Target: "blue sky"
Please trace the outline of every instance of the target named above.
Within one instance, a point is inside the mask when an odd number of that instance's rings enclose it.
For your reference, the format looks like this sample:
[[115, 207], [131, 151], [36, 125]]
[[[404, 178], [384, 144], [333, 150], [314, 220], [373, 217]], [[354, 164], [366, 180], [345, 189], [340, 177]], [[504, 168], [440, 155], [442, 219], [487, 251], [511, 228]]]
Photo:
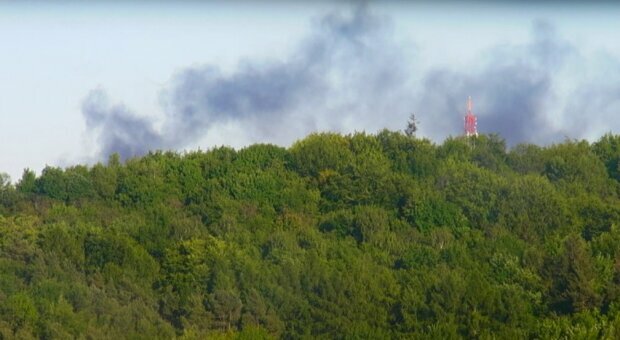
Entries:
[[[492, 2], [446, 3], [370, 2], [356, 18], [357, 7], [349, 4], [320, 2], [314, 4], [274, 2], [259, 5], [252, 2], [115, 2], [0, 2], [0, 112], [2, 122], [0, 170], [17, 180], [25, 167], [40, 171], [45, 165], [60, 166], [103, 160], [115, 147], [124, 148], [127, 158], [151, 148], [186, 150], [225, 144], [240, 147], [257, 141], [287, 145], [310, 132], [320, 130], [375, 132], [383, 128], [402, 129], [410, 112], [418, 114], [421, 135], [439, 142], [447, 136], [458, 134], [467, 93], [472, 92], [482, 131], [508, 133], [510, 143], [525, 142], [550, 143], [565, 137], [594, 139], [608, 131], [618, 132], [620, 125], [613, 120], [620, 107], [620, 6], [604, 2], [585, 5], [570, 3], [561, 6], [551, 2], [522, 4], [511, 2], [493, 6]], [[512, 136], [505, 126], [526, 120]], [[316, 46], [323, 46], [324, 54], [313, 59]], [[264, 109], [248, 108], [245, 102]], [[337, 31], [344, 27], [359, 31]]]

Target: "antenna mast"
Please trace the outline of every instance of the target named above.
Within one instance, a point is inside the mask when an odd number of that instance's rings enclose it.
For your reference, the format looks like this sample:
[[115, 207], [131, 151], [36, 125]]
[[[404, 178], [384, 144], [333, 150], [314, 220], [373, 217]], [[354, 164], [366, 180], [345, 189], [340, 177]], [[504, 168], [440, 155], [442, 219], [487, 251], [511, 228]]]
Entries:
[[478, 136], [477, 127], [477, 117], [473, 114], [472, 109], [473, 105], [472, 101], [471, 96], [468, 97], [467, 106], [467, 112], [465, 116], [464, 122], [464, 126], [465, 134], [467, 137], [472, 136]]

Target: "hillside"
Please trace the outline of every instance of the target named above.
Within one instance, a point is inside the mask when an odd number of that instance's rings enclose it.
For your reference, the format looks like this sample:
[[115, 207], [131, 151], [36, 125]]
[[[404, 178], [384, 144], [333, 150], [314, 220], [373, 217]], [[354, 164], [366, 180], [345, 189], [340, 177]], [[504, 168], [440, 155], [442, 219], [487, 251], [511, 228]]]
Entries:
[[237, 151], [226, 147], [188, 153], [157, 152], [123, 162], [114, 154], [105, 165], [46, 168], [39, 177], [27, 170], [15, 185], [2, 181], [0, 191], [0, 337], [57, 339], [82, 338], [256, 338], [502, 338], [620, 338], [620, 136], [606, 135], [596, 142], [570, 141], [546, 147], [519, 145], [508, 151], [499, 135], [483, 135], [474, 139], [451, 138], [439, 145], [386, 130], [374, 135], [313, 134], [287, 148], [270, 145], [254, 145]]

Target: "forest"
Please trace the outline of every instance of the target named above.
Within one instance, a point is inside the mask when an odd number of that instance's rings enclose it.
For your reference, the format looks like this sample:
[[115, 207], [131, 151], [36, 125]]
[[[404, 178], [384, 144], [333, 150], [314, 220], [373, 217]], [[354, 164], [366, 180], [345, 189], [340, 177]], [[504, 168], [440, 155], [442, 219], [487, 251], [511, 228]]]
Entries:
[[520, 144], [510, 148], [498, 134], [448, 138], [440, 144], [395, 131], [384, 130], [374, 134], [313, 133], [287, 148], [260, 143], [237, 150], [223, 146], [204, 151], [178, 152], [153, 151], [147, 155], [126, 160], [113, 153], [105, 163], [60, 168], [47, 166], [39, 175], [27, 168], [14, 184], [4, 175], [0, 177], [0, 339], [315, 339], [620, 339], [620, 135], [607, 134], [595, 142], [572, 140], [546, 146]]

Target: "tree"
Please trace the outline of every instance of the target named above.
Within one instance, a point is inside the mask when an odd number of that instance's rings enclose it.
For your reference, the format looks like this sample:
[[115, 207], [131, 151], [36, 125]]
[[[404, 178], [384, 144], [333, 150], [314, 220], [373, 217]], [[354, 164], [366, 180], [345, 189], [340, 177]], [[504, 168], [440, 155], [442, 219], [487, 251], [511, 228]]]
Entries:
[[595, 145], [573, 140], [550, 146], [520, 145], [507, 152], [505, 141], [498, 135], [447, 138], [440, 146], [413, 136], [417, 127], [414, 115], [411, 135], [398, 131], [353, 134], [323, 133], [311, 135], [288, 148], [271, 145], [253, 145], [237, 151], [229, 147], [185, 153], [156, 152], [121, 163], [116, 154], [107, 164], [48, 167], [38, 176], [28, 169], [16, 186], [0, 173], [0, 338], [175, 338], [189, 339], [334, 338], [480, 338], [618, 338], [620, 312], [620, 182], [612, 178], [618, 165], [620, 138], [611, 135]]
[[594, 282], [596, 274], [592, 257], [586, 243], [579, 235], [571, 234], [564, 242], [562, 252], [559, 256], [553, 258], [547, 266], [547, 274], [552, 281], [552, 285], [549, 294], [550, 305], [556, 311], [563, 314], [585, 311], [595, 306], [600, 302], [600, 298], [595, 289]]
[[610, 177], [620, 181], [620, 135], [615, 136], [610, 134], [606, 134], [593, 144], [592, 147], [593, 152], [603, 161]]
[[218, 329], [225, 330], [229, 330], [233, 327], [237, 327], [237, 324], [241, 316], [242, 304], [241, 300], [232, 292], [225, 290], [216, 290], [205, 302], [208, 311], [212, 313], [214, 326]]
[[404, 130], [405, 134], [409, 137], [414, 137], [418, 129], [418, 123], [420, 123], [416, 120], [415, 113], [412, 113], [409, 118], [406, 129]]
[[17, 185], [17, 190], [23, 193], [32, 193], [36, 191], [36, 176], [35, 172], [29, 169], [24, 169], [21, 180], [20, 181]]
[[354, 158], [350, 148], [350, 140], [343, 135], [332, 133], [323, 133], [319, 134], [311, 134], [304, 139], [296, 142], [290, 149], [292, 160], [292, 166], [300, 175], [316, 177], [324, 170], [330, 170], [338, 172], [343, 172], [346, 168], [350, 167]]

